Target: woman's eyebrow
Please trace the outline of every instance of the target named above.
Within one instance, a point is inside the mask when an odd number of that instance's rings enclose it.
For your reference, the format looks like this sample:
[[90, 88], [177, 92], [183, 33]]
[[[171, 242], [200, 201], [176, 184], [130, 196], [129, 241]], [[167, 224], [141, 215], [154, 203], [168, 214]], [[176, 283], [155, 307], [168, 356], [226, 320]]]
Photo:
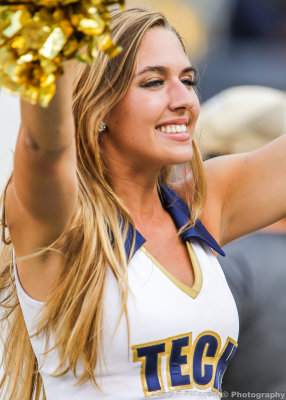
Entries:
[[143, 74], [147, 72], [158, 72], [162, 74], [166, 74], [168, 72], [168, 68], [161, 66], [147, 66], [147, 67], [143, 69], [144, 70], [138, 72], [135, 76], [138, 76]]
[[[156, 72], [162, 74], [167, 74], [167, 73], [169, 69], [163, 66], [147, 66], [147, 67], [143, 69], [144, 70], [138, 72], [135, 76], [136, 77], [148, 72]], [[191, 66], [186, 68], [180, 73], [185, 73], [192, 72], [197, 73], [197, 70], [193, 67]]]
[[194, 74], [197, 74], [197, 69], [194, 67], [191, 66], [186, 68], [181, 72], [183, 73], [194, 72]]

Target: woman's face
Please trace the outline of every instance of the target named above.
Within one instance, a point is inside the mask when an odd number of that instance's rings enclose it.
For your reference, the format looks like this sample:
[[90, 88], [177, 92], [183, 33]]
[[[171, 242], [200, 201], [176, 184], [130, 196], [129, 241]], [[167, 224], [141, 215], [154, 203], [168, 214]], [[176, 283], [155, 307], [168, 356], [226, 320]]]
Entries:
[[195, 79], [195, 73], [188, 58], [184, 52], [180, 42], [174, 33], [164, 28], [153, 28], [147, 32], [139, 49], [135, 73], [129, 88], [127, 92], [119, 103], [111, 110], [106, 119], [108, 129], [103, 136], [103, 147], [107, 160], [122, 163], [137, 169], [160, 168], [164, 165], [184, 163], [192, 158], [192, 138], [199, 111], [199, 102], [193, 87]]

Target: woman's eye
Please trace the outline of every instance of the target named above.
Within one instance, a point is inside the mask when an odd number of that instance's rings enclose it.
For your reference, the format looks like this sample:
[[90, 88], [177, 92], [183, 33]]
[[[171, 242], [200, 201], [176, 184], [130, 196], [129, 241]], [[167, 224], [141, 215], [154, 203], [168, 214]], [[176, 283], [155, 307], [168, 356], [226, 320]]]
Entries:
[[158, 87], [164, 84], [164, 81], [159, 79], [157, 79], [155, 80], [149, 81], [141, 85], [141, 87], [146, 88]]
[[192, 87], [196, 86], [198, 82], [197, 81], [195, 78], [194, 80], [187, 78], [189, 79], [183, 79], [182, 82], [187, 86]]

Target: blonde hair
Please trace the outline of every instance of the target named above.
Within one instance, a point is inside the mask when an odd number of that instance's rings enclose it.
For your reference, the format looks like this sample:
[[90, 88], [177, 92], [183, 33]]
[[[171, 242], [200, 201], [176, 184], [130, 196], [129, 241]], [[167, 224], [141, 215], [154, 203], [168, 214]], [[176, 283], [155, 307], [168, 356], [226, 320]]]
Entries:
[[[121, 298], [121, 316], [126, 315], [127, 326], [128, 320], [126, 305], [128, 291], [127, 266], [129, 260], [126, 256], [124, 244], [129, 224], [135, 229], [125, 205], [113, 190], [103, 158], [98, 131], [100, 124], [110, 109], [120, 101], [128, 89], [134, 72], [139, 47], [146, 31], [157, 26], [172, 30], [179, 37], [175, 30], [161, 13], [135, 9], [124, 12], [113, 12], [112, 29], [114, 39], [124, 50], [115, 58], [111, 59], [101, 53], [92, 66], [80, 64], [74, 83], [74, 98], [73, 107], [76, 129], [76, 133], [79, 191], [78, 208], [69, 227], [50, 248], [59, 249], [64, 255], [64, 263], [59, 277], [44, 306], [38, 328], [38, 332], [44, 332], [48, 338], [53, 334], [60, 356], [60, 364], [55, 372], [56, 376], [64, 375], [69, 369], [75, 373], [79, 360], [83, 365], [83, 372], [78, 381], [79, 385], [90, 380], [98, 387], [95, 375], [95, 365], [99, 362], [103, 311], [103, 293], [107, 267], [108, 265], [117, 279]], [[2, 219], [2, 241], [1, 264], [5, 265], [0, 272], [1, 303], [5, 308], [3, 319], [8, 322], [8, 332], [5, 340], [3, 358], [4, 375], [0, 387], [0, 393], [9, 393], [10, 400], [40, 399], [41, 395], [45, 397], [36, 359], [33, 353], [16, 292], [14, 280], [11, 241], [5, 237], [6, 224], [5, 215], [5, 195], [9, 181], [2, 197], [3, 210]], [[194, 155], [189, 167], [192, 169], [194, 182], [193, 191], [189, 196], [188, 203], [192, 216], [188, 225], [194, 224], [201, 212], [206, 196], [206, 185], [201, 156], [194, 141]], [[172, 167], [163, 167], [158, 180], [158, 187], [172, 179]], [[65, 237], [65, 246], [58, 247]]]

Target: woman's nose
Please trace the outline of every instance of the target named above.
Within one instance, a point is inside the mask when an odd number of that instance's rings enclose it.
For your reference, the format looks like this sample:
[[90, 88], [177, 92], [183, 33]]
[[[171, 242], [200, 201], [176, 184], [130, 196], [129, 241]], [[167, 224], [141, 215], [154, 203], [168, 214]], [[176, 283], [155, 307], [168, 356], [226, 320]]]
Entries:
[[194, 104], [195, 99], [196, 101], [197, 96], [195, 92], [192, 87], [186, 86], [183, 82], [179, 81], [177, 81], [172, 83], [172, 84], [169, 88], [169, 108], [173, 111], [179, 109], [186, 109], [184, 110], [190, 109]]

